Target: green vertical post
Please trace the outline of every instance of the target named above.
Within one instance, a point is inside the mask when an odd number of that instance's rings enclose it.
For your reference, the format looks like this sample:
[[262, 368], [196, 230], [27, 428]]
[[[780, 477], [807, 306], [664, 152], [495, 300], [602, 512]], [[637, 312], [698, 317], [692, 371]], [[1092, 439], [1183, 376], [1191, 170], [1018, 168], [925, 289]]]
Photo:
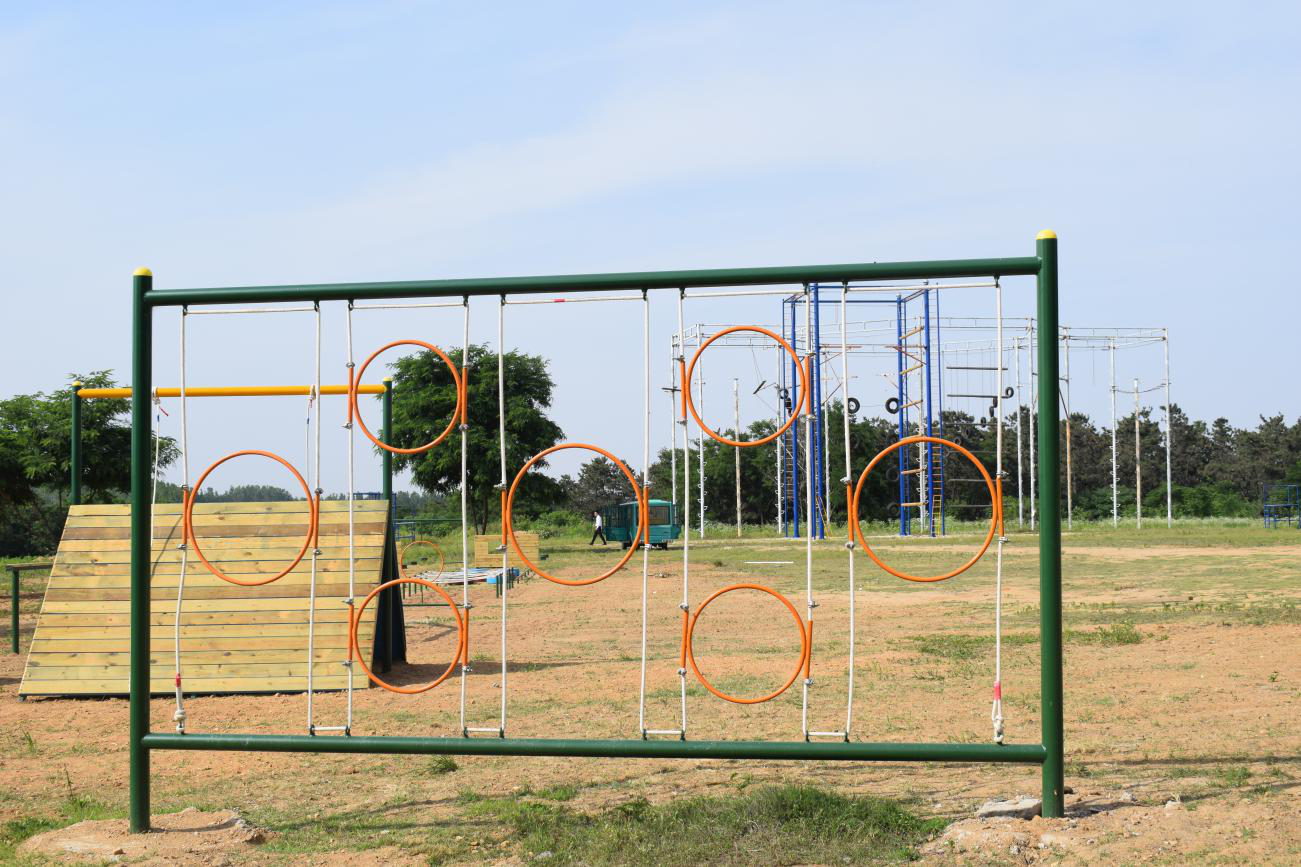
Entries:
[[11, 649], [14, 654], [20, 654], [19, 635], [19, 608], [20, 586], [20, 574], [17, 567], [11, 567]]
[[[1064, 813], [1064, 739], [1062, 617], [1060, 440], [1057, 384], [1059, 375], [1058, 340], [1041, 338], [1038, 345], [1038, 362], [1040, 382], [1054, 385], [1039, 388], [1038, 475], [1040, 485], [1041, 521], [1039, 532], [1041, 660], [1041, 727], [1045, 758], [1042, 767], [1042, 813], [1044, 817], [1062, 817]], [[1042, 231], [1037, 237], [1037, 254], [1041, 265], [1037, 278], [1037, 317], [1039, 334], [1051, 336], [1057, 334], [1059, 321], [1058, 296], [1057, 239], [1053, 231]]]
[[[382, 418], [383, 430], [380, 439], [390, 443], [393, 432], [392, 409], [392, 393], [393, 385], [391, 377], [386, 377], [383, 381], [385, 387], [382, 397]], [[382, 498], [390, 503], [390, 513], [395, 519], [396, 513], [391, 503], [392, 496], [393, 464], [393, 453], [386, 449], [381, 449], [382, 455]]]
[[81, 400], [79, 393], [81, 381], [74, 381], [71, 388], [71, 422], [70, 445], [70, 486], [69, 501], [70, 505], [76, 505], [81, 503], [82, 464], [82, 443]]
[[150, 755], [144, 740], [150, 728], [150, 571], [152, 546], [150, 512], [151, 429], [149, 419], [152, 384], [152, 311], [145, 297], [152, 287], [152, 272], [146, 268], [138, 268], [133, 276], [133, 299], [131, 479], [131, 538], [129, 728], [129, 832], [134, 833], [148, 832], [150, 825]]

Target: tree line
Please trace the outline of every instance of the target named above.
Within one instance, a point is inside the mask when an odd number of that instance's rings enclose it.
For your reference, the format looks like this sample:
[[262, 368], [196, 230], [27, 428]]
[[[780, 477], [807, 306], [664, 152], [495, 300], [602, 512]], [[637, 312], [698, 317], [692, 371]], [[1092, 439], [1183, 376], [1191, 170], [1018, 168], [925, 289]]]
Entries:
[[[1301, 419], [1289, 424], [1282, 414], [1263, 416], [1255, 427], [1236, 428], [1225, 419], [1191, 420], [1177, 404], [1171, 408], [1171, 496], [1176, 517], [1258, 517], [1263, 484], [1271, 482], [1301, 483]], [[0, 557], [53, 552], [66, 518], [70, 459], [71, 389], [12, 396], [0, 401]], [[502, 473], [498, 439], [497, 355], [489, 346], [472, 345], [465, 360], [458, 349], [449, 353], [458, 369], [468, 361], [467, 502], [471, 522], [479, 533], [500, 521]], [[627, 481], [612, 463], [598, 456], [585, 462], [575, 474], [554, 477], [540, 461], [517, 492], [515, 513], [520, 522], [557, 529], [586, 521], [591, 511], [632, 496]], [[565, 440], [564, 431], [550, 417], [554, 386], [543, 357], [510, 351], [504, 355], [507, 484], [530, 457]], [[392, 365], [395, 390], [393, 444], [409, 449], [429, 441], [442, 430], [455, 405], [455, 390], [448, 367], [427, 354], [404, 357]], [[129, 484], [130, 417], [127, 401], [85, 401], [82, 408], [83, 501], [125, 503]], [[395, 468], [409, 470], [417, 491], [395, 494], [398, 516], [459, 517], [461, 462], [460, 436], [453, 432], [445, 444], [420, 454], [395, 455]], [[1111, 430], [1078, 411], [1070, 416], [1071, 487], [1076, 519], [1107, 518], [1111, 513]], [[740, 449], [742, 522], [749, 524], [773, 523], [777, 515], [777, 446]], [[1166, 499], [1164, 432], [1151, 409], [1141, 409], [1137, 419], [1144, 513], [1162, 513]], [[706, 520], [731, 523], [735, 517], [734, 449], [705, 437], [703, 448]], [[830, 476], [829, 521], [845, 520], [843, 405], [827, 407], [825, 457]], [[861, 505], [864, 520], [891, 521], [899, 514], [898, 463], [886, 458], [869, 479]], [[855, 479], [870, 456], [896, 441], [899, 432], [896, 418], [850, 417], [850, 435]], [[956, 412], [944, 413], [944, 433], [963, 442], [993, 471], [996, 433], [993, 423]], [[1115, 425], [1121, 513], [1134, 514], [1135, 418], [1131, 413]], [[1024, 474], [1030, 464], [1028, 409], [1020, 406], [1004, 420], [1005, 501], [1014, 509], [1017, 413], [1021, 423], [1021, 461]], [[683, 454], [660, 449], [649, 469], [652, 498], [671, 499], [671, 467], [677, 463], [679, 506], [685, 496]], [[290, 499], [290, 492], [279, 486], [242, 485], [200, 492], [200, 501]], [[953, 507], [989, 501], [980, 485], [954, 481], [945, 495]], [[701, 456], [694, 435], [688, 453], [694, 514]], [[70, 376], [90, 388], [116, 385], [109, 370]], [[176, 442], [164, 437], [157, 444], [160, 467], [170, 466], [179, 456]], [[739, 433], [742, 439], [760, 439], [775, 430], [774, 421], [761, 419]], [[968, 478], [957, 453], [942, 458], [949, 479]], [[160, 481], [159, 501], [180, 501], [179, 487]], [[639, 479], [641, 469], [625, 461]]]

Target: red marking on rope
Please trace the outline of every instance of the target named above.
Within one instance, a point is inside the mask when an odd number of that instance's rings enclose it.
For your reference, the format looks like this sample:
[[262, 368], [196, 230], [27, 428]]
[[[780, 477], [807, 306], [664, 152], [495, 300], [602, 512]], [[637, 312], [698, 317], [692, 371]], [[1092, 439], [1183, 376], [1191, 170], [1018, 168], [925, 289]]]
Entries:
[[161, 404], [157, 404], [157, 408], [162, 415], [170, 417], [170, 414], [163, 408]]
[[178, 689], [181, 685], [181, 676], [179, 672], [175, 675], [175, 684]]
[[1002, 700], [1002, 695], [1001, 682], [994, 684], [993, 692], [995, 700]]
[[566, 299], [562, 298], [556, 298], [552, 300], [555, 303], [564, 303]]

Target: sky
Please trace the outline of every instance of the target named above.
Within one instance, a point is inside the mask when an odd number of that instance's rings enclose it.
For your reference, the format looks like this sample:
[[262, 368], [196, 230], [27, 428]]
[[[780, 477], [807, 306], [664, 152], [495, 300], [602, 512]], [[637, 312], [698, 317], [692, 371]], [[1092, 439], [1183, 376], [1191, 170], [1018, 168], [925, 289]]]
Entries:
[[[1168, 327], [1174, 400], [1193, 416], [1250, 425], [1262, 414], [1301, 414], [1291, 382], [1300, 302], [1286, 275], [1297, 240], [1301, 114], [1291, 108], [1301, 87], [1296, 4], [1118, 3], [372, 3], [8, 3], [0, 7], [0, 199], [0, 252], [6, 328], [0, 395], [58, 389], [73, 372], [108, 369], [127, 380], [131, 271], [148, 265], [162, 288], [1028, 255], [1041, 228], [1060, 235], [1061, 320], [1077, 327]], [[556, 385], [553, 415], [570, 439], [597, 443], [640, 463], [644, 440], [642, 323], [635, 303], [507, 307], [506, 347], [547, 356]], [[186, 380], [193, 385], [309, 383], [315, 363], [313, 316], [189, 317]], [[264, 447], [305, 463], [303, 400], [190, 401], [192, 474], [231, 450]], [[352, 332], [358, 360], [389, 340], [413, 337], [451, 347], [461, 341], [461, 310], [356, 311]], [[728, 413], [736, 378], [745, 422], [770, 412], [750, 390], [764, 380], [773, 356], [726, 350], [708, 361], [705, 404]], [[672, 296], [651, 298], [652, 451], [669, 445], [668, 344], [677, 320]], [[774, 298], [691, 302], [687, 322], [771, 325], [780, 317]], [[1076, 358], [1075, 406], [1106, 421], [1106, 360]], [[322, 484], [343, 485], [342, 400], [325, 399]], [[344, 379], [346, 315], [337, 303], [322, 311], [324, 379]], [[179, 378], [177, 314], [169, 310], [157, 316], [155, 383], [175, 386]], [[483, 298], [470, 307], [472, 340], [496, 346], [496, 304]], [[1162, 380], [1159, 351], [1118, 360], [1119, 379]], [[976, 289], [944, 309], [951, 315], [991, 316], [993, 293]], [[224, 468], [224, 483], [272, 481], [275, 470], [252, 463]], [[851, 387], [870, 408], [886, 394], [877, 374], [863, 369]], [[1028, 314], [1031, 285], [1007, 280], [1005, 314]], [[374, 456], [359, 447], [359, 489], [378, 488]], [[174, 411], [162, 431], [178, 436]]]

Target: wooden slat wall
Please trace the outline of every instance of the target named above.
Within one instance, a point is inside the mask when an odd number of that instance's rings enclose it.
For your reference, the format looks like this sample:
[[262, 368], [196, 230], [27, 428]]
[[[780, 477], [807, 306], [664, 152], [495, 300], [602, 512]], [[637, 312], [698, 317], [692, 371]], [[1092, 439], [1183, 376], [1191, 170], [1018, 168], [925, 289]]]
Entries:
[[[130, 518], [127, 505], [73, 505], [54, 562], [20, 689], [19, 695], [125, 695], [128, 691], [129, 657]], [[182, 677], [186, 693], [291, 692], [306, 690], [310, 552], [292, 572], [272, 583], [254, 587], [236, 586], [209, 572], [190, 551], [181, 614]], [[195, 527], [204, 555], [227, 574], [250, 577], [274, 575], [296, 556], [308, 527], [304, 502], [198, 504], [195, 510]], [[325, 690], [346, 688], [348, 564], [348, 502], [328, 501], [321, 503], [320, 554], [317, 560], [313, 686]], [[174, 691], [173, 637], [182, 537], [179, 504], [159, 505], [154, 516], [154, 571], [151, 589], [151, 691], [168, 694]], [[383, 500], [354, 502], [356, 599], [360, 600], [380, 581], [387, 505]], [[378, 605], [366, 609], [358, 639], [369, 662]], [[353, 666], [353, 687], [366, 688], [369, 682], [360, 666]]]
[[[501, 536], [488, 534], [474, 536], [474, 553], [473, 566], [483, 568], [500, 568], [502, 552], [498, 549], [501, 543]], [[518, 532], [515, 534], [520, 547], [528, 558], [536, 564], [539, 560], [539, 534], [530, 532]], [[508, 541], [507, 545], [509, 566], [522, 570], [528, 570], [528, 566], [521, 561], [518, 554]]]

